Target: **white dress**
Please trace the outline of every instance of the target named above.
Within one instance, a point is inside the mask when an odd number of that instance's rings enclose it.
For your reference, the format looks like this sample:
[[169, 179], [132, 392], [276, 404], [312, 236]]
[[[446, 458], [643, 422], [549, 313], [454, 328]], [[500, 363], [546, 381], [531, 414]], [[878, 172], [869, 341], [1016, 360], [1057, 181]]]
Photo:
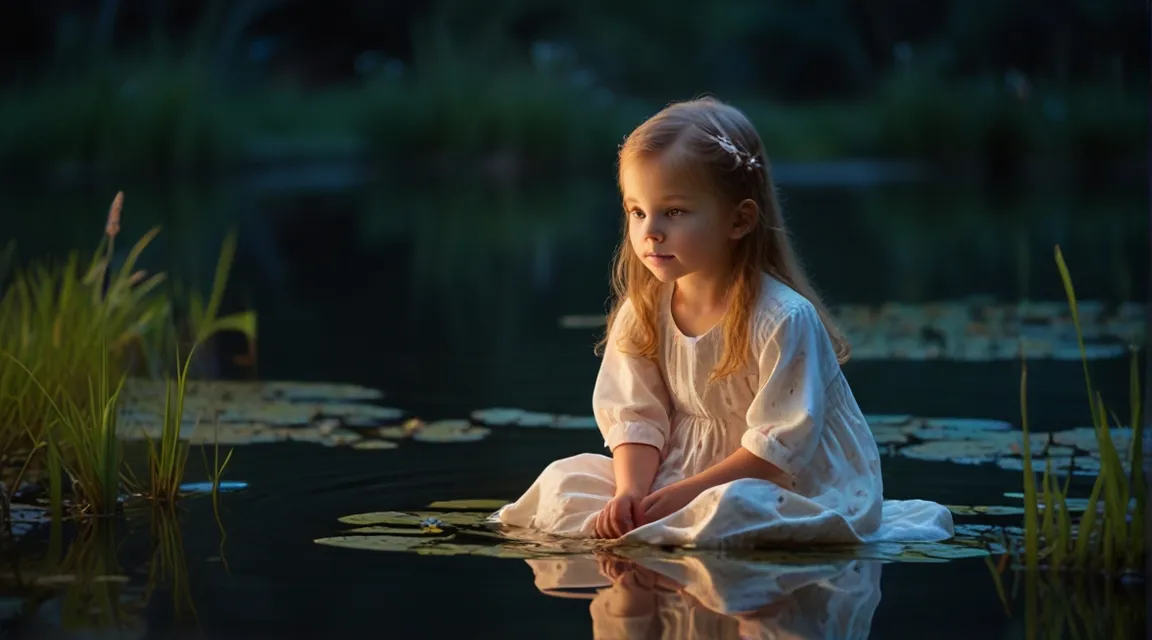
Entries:
[[[742, 447], [788, 473], [777, 483], [748, 477], [709, 488], [676, 513], [638, 527], [621, 537], [619, 542], [701, 547], [747, 547], [776, 543], [855, 543], [877, 541], [938, 541], [953, 537], [951, 512], [937, 503], [922, 500], [884, 501], [879, 451], [873, 436], [841, 370], [831, 342], [812, 303], [782, 282], [766, 275], [751, 323], [753, 358], [741, 372], [708, 383], [709, 374], [719, 360], [723, 346], [722, 323], [698, 338], [685, 337], [674, 324], [670, 308], [673, 285], [664, 285], [658, 309], [661, 344], [658, 363], [622, 352], [615, 346], [623, 325], [633, 320], [631, 305], [626, 301], [612, 329], [593, 393], [593, 414], [609, 450], [626, 443], [645, 443], [660, 449], [661, 456], [652, 491], [705, 470]], [[552, 462], [520, 498], [494, 513], [490, 520], [568, 537], [592, 537], [597, 514], [615, 494], [612, 458], [598, 454], [580, 454]]]

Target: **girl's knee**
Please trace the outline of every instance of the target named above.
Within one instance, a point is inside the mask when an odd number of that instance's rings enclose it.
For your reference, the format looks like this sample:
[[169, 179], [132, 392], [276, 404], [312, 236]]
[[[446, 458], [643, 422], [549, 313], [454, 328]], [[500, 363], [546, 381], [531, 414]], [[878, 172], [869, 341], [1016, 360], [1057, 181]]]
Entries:
[[554, 473], [590, 473], [598, 475], [605, 470], [611, 473], [611, 459], [600, 455], [589, 453], [583, 453], [553, 461], [545, 468], [545, 472]]

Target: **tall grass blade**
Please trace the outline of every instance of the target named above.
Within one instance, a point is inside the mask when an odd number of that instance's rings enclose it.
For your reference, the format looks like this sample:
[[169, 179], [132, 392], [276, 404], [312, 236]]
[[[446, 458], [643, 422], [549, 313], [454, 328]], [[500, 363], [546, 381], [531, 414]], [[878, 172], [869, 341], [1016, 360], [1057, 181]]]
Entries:
[[1097, 414], [1094, 402], [1094, 395], [1085, 347], [1079, 317], [1077, 300], [1070, 273], [1064, 260], [1060, 246], [1055, 246], [1055, 257], [1067, 298], [1082, 358], [1081, 359], [1091, 414], [1094, 420]]
[[1025, 548], [1026, 566], [1030, 572], [1037, 571], [1039, 564], [1039, 553], [1037, 499], [1030, 444], [1030, 436], [1028, 424], [1027, 385], [1027, 364], [1021, 349], [1021, 382], [1020, 386], [1022, 427], [1022, 453], [1024, 470], [1023, 489], [1025, 496]]
[[212, 324], [217, 318], [227, 284], [228, 277], [235, 255], [237, 243], [235, 232], [231, 232], [225, 237], [218, 260], [208, 304], [205, 310], [201, 326], [197, 327], [196, 342], [201, 343], [205, 341], [213, 331]]
[[1058, 515], [1058, 524], [1059, 530], [1057, 535], [1059, 552], [1059, 557], [1054, 563], [1061, 566], [1073, 551], [1073, 543], [1071, 527], [1071, 521], [1067, 504], [1067, 499], [1073, 473], [1074, 456], [1069, 462], [1069, 467], [1063, 488], [1058, 493], [1057, 497], [1059, 510]]
[[1127, 548], [1126, 537], [1127, 524], [1126, 519], [1127, 505], [1125, 499], [1127, 481], [1113, 442], [1110, 436], [1106, 410], [1101, 396], [1097, 392], [1099, 446], [1101, 450], [1101, 474], [1106, 476], [1104, 487], [1104, 517], [1105, 571], [1111, 572], [1117, 568], [1114, 555], [1116, 548], [1123, 550]]
[[1055, 515], [1056, 507], [1054, 493], [1052, 486], [1052, 465], [1051, 458], [1045, 458], [1045, 470], [1042, 478], [1043, 502], [1045, 507], [1041, 527], [1042, 535], [1047, 554], [1053, 557], [1051, 562], [1052, 566], [1058, 566], [1062, 554], [1057, 540]]
[[1105, 481], [1105, 477], [1102, 473], [1097, 475], [1088, 499], [1087, 504], [1079, 523], [1077, 535], [1075, 552], [1077, 565], [1082, 568], [1087, 566], [1092, 539], [1096, 526], [1096, 521], [1099, 501]]
[[51, 517], [54, 522], [61, 521], [63, 516], [63, 477], [61, 459], [58, 447], [53, 436], [49, 435], [47, 442], [48, 453], [47, 460], [49, 479], [49, 501]]
[[992, 561], [991, 556], [985, 556], [984, 561], [991, 574], [995, 588], [1000, 599], [1006, 615], [1011, 617], [1011, 608], [1003, 583], [1000, 572]]
[[1143, 391], [1140, 379], [1137, 352], [1134, 348], [1130, 363], [1130, 401], [1132, 440], [1130, 451], [1131, 488], [1135, 499], [1135, 505], [1129, 538], [1129, 553], [1127, 564], [1129, 569], [1139, 570], [1145, 550], [1145, 530], [1144, 532], [1147, 487], [1144, 477], [1144, 448], [1143, 443], [1144, 433], [1142, 395]]

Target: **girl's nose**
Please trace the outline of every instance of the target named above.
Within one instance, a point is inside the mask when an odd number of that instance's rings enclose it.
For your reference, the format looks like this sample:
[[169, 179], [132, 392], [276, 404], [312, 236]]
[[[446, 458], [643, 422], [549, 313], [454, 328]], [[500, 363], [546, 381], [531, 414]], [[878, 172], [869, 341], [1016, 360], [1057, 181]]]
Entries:
[[663, 240], [664, 235], [662, 230], [654, 220], [650, 218], [645, 227], [644, 232], [644, 236], [646, 240], [650, 240], [655, 242], [659, 242]]

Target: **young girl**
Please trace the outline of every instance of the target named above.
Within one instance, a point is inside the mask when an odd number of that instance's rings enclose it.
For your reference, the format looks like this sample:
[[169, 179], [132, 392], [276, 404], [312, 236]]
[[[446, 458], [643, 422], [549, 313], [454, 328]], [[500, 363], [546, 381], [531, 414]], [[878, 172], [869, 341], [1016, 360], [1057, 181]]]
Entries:
[[614, 265], [615, 304], [610, 314], [602, 364], [593, 393], [594, 416], [613, 457], [585, 453], [556, 461], [548, 466], [524, 495], [491, 516], [495, 521], [564, 536], [614, 538], [621, 542], [707, 547], [797, 543], [848, 543], [878, 540], [942, 540], [952, 536], [951, 514], [930, 501], [883, 501], [879, 449], [840, 369], [850, 349], [805, 275], [789, 241], [761, 139], [741, 111], [713, 99], [700, 99], [668, 106], [631, 133], [620, 148], [618, 173], [625, 215], [623, 237]]

